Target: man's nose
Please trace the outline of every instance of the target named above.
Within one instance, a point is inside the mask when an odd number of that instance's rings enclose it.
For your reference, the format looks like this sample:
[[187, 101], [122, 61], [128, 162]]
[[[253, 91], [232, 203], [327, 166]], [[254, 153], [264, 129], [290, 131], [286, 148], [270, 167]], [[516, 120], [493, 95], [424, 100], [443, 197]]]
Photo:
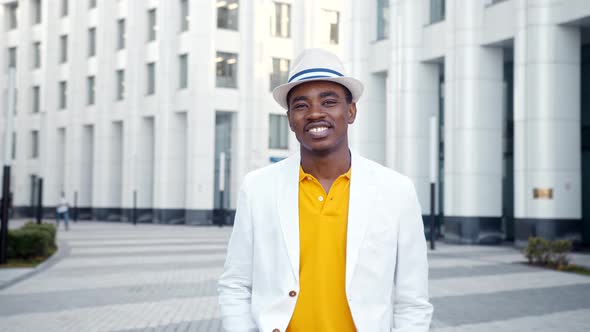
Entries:
[[325, 116], [322, 106], [320, 102], [316, 102], [318, 103], [313, 103], [310, 105], [310, 109], [308, 115], [309, 118], [321, 118]]

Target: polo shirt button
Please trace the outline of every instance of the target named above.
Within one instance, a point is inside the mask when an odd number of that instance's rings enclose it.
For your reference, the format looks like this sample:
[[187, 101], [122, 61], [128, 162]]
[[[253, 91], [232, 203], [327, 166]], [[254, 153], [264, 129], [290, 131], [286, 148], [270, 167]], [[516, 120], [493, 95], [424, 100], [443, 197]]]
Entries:
[[275, 332], [280, 332], [280, 330], [276, 328], [272, 331]]
[[291, 297], [295, 297], [297, 293], [296, 292], [292, 290], [292, 291], [289, 292], [289, 296]]
[[324, 198], [322, 197], [324, 196], [319, 196], [318, 199], [321, 203], [322, 202]]

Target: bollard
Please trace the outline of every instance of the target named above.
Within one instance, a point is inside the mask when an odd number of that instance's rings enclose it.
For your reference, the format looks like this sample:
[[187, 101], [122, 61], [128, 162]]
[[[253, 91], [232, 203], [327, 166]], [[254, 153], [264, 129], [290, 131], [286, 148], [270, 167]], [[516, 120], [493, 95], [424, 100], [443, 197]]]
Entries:
[[40, 177], [38, 180], [38, 198], [37, 213], [36, 218], [37, 216], [37, 224], [41, 224], [41, 223], [43, 216], [43, 178]]

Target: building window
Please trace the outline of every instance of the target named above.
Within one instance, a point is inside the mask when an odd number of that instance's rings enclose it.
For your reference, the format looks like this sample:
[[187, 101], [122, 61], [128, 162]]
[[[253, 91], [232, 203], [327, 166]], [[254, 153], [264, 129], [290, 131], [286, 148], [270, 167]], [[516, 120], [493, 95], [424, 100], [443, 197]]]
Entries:
[[61, 16], [63, 17], [68, 16], [69, 8], [69, 1], [67, 0], [62, 0], [61, 3]]
[[275, 2], [274, 5], [274, 14], [271, 18], [271, 35], [275, 37], [282, 37], [286, 38], [290, 37], [290, 18], [291, 8], [290, 4]]
[[121, 69], [116, 71], [116, 82], [117, 80], [116, 87], [116, 100], [122, 100], [124, 99], [125, 87], [125, 82], [124, 84], [125, 77], [125, 73], [123, 69]]
[[63, 81], [60, 81], [58, 90], [59, 92], [58, 101], [59, 99], [59, 109], [66, 109], [67, 107], [67, 82]]
[[332, 10], [327, 10], [323, 9], [322, 12], [323, 19], [322, 20], [326, 26], [325, 31], [327, 38], [327, 43], [332, 44], [338, 44], [339, 40], [339, 12]]
[[32, 159], [40, 157], [39, 156], [39, 131], [37, 130], [32, 130], [31, 133], [31, 151], [30, 156]]
[[237, 76], [238, 70], [237, 63], [238, 55], [234, 53], [217, 52], [216, 61], [216, 87], [237, 88]]
[[180, 30], [181, 32], [188, 31], [189, 27], [189, 13], [190, 15], [189, 6], [189, 1], [187, 0], [180, 0]]
[[288, 149], [288, 138], [289, 128], [287, 116], [282, 114], [269, 114], [269, 149]]
[[125, 48], [125, 36], [126, 30], [125, 19], [119, 19], [117, 22], [117, 49], [120, 50]]
[[445, 0], [430, 0], [430, 13], [431, 23], [435, 23], [441, 21], [445, 19], [446, 12], [446, 8]]
[[11, 157], [14, 161], [16, 159], [17, 155], [16, 156], [17, 142], [17, 133], [15, 132], [13, 132], [12, 137], [12, 144]]
[[15, 47], [10, 47], [12, 48], [8, 48], [8, 62], [7, 67], [9, 68], [14, 67], [12, 68], [16, 68], [17, 62], [17, 48]]
[[34, 86], [32, 92], [32, 113], [39, 113], [40, 111], [40, 87], [38, 86]]
[[183, 54], [179, 56], [179, 87], [180, 89], [184, 89], [188, 87], [188, 56], [187, 54]]
[[281, 84], [288, 82], [289, 65], [290, 67], [290, 60], [282, 58], [272, 58], [272, 71], [270, 75], [270, 92], [276, 87]]
[[89, 0], [89, 7], [90, 9], [95, 8], [96, 8], [97, 4], [97, 1], [95, 0]]
[[88, 57], [92, 57], [96, 55], [96, 29], [97, 28], [93, 27], [88, 29]]
[[147, 40], [150, 41], [154, 41], [156, 38], [156, 32], [157, 28], [156, 23], [157, 25], [156, 14], [156, 9], [151, 9], [149, 10], [148, 11], [148, 36]]
[[389, 0], [378, 0], [377, 3], [377, 40], [381, 40], [389, 38], [389, 21], [390, 17], [389, 4]]
[[94, 105], [95, 101], [95, 76], [88, 76], [87, 79], [87, 105]]
[[223, 29], [238, 30], [238, 16], [239, 0], [217, 0], [217, 27]]
[[68, 37], [67, 35], [64, 35], [60, 36], [60, 63], [64, 63], [67, 62], [68, 56]]
[[31, 11], [32, 16], [32, 20], [33, 24], [41, 24], [42, 12], [41, 0], [32, 0], [31, 4], [31, 8], [32, 12]]
[[41, 43], [39, 42], [35, 42], [33, 45], [33, 68], [40, 68], [41, 66]]
[[146, 93], [147, 95], [151, 95], [155, 93], [155, 83], [156, 85], [155, 78], [155, 63], [152, 62], [147, 64], [147, 86]]
[[12, 30], [17, 28], [18, 26], [17, 11], [18, 13], [18, 4], [19, 3], [15, 2], [13, 3], [7, 4], [5, 8], [6, 10], [8, 27], [7, 25], [8, 30]]

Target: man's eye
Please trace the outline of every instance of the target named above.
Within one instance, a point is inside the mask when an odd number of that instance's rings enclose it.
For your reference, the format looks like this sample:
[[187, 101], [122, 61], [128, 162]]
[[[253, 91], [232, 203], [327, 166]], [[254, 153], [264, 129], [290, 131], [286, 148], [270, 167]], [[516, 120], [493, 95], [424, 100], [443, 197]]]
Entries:
[[325, 102], [324, 100], [324, 105], [333, 105], [337, 103], [337, 101], [333, 100], [326, 100]]
[[295, 109], [301, 109], [305, 107], [305, 104], [297, 104], [292, 107]]

